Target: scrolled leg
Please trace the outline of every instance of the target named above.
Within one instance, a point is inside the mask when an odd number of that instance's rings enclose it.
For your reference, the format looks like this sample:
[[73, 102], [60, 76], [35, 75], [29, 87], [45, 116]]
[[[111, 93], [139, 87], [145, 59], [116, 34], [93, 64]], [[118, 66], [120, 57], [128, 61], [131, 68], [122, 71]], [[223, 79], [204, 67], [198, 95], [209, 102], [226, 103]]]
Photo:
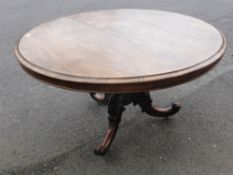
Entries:
[[122, 114], [125, 109], [124, 106], [129, 104], [130, 102], [130, 97], [132, 96], [125, 94], [116, 94], [111, 96], [108, 106], [109, 120], [109, 126], [107, 131], [101, 144], [97, 145], [94, 149], [95, 154], [100, 155], [105, 155], [108, 151], [114, 139], [118, 129], [121, 119]]
[[157, 108], [152, 105], [152, 100], [150, 96], [149, 92], [145, 92], [141, 93], [121, 94], [111, 94], [109, 98], [108, 105], [109, 121], [109, 125], [103, 140], [100, 144], [95, 147], [94, 150], [95, 154], [104, 156], [108, 151], [117, 133], [123, 111], [125, 110], [125, 106], [131, 103], [135, 105], [139, 105], [141, 107], [142, 111], [152, 116], [159, 117], [167, 117], [172, 115], [178, 112], [180, 108], [181, 107], [177, 104], [173, 103], [170, 108]]
[[168, 117], [175, 114], [176, 113], [180, 110], [180, 105], [176, 103], [173, 103], [172, 102], [171, 107], [165, 108], [159, 108], [152, 105], [152, 100], [150, 95], [148, 91], [147, 93], [139, 93], [135, 95], [134, 102], [132, 102], [136, 105], [139, 105], [141, 107], [142, 111], [143, 112], [147, 113], [149, 115], [156, 117]]
[[120, 120], [113, 120], [109, 119], [109, 126], [107, 131], [101, 144], [97, 145], [94, 149], [95, 154], [100, 155], [105, 155], [108, 151], [114, 139], [117, 132], [119, 126]]

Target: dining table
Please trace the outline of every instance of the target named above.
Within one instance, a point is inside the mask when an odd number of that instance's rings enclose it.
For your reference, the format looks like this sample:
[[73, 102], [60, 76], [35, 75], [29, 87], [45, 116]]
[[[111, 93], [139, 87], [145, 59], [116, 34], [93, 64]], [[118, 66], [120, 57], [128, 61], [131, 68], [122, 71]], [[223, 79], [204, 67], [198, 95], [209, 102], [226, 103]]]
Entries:
[[95, 154], [104, 155], [108, 152], [118, 130], [122, 115], [128, 104], [138, 105], [142, 111], [150, 116], [166, 118], [175, 114], [181, 109], [179, 103], [173, 103], [165, 108], [157, 107], [153, 102], [150, 92], [175, 86], [191, 81], [203, 75], [213, 68], [223, 57], [227, 46], [226, 39], [223, 34], [213, 26], [202, 20], [189, 16], [177, 13], [157, 10], [141, 9], [111, 9], [79, 13], [69, 16], [63, 17], [44, 23], [34, 28], [22, 36], [18, 41], [15, 48], [15, 54], [22, 68], [31, 76], [45, 83], [47, 83], [56, 87], [88, 93], [98, 104], [107, 106], [109, 126], [101, 143], [94, 147]]

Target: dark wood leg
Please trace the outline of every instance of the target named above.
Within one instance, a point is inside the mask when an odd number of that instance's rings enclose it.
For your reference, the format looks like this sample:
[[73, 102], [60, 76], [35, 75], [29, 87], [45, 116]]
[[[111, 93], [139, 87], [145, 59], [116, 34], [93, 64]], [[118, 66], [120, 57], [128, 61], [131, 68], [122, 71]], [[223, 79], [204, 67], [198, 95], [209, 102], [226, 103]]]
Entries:
[[119, 119], [119, 121], [111, 120], [109, 118], [109, 126], [107, 131], [101, 144], [97, 145], [94, 149], [95, 154], [104, 156], [108, 151], [114, 139], [117, 132], [120, 121]]
[[134, 105], [139, 105], [141, 108], [143, 113], [144, 112], [148, 114], [148, 115], [156, 117], [168, 117], [175, 114], [176, 113], [180, 110], [180, 105], [176, 103], [172, 103], [171, 106], [172, 107], [162, 108], [154, 107], [152, 104], [152, 99], [149, 92], [145, 92], [147, 93], [139, 93], [135, 94], [133, 102]]
[[100, 105], [107, 105], [109, 101], [111, 94], [105, 93], [90, 93], [90, 95], [92, 98], [93, 99]]
[[94, 148], [94, 150], [95, 154], [100, 155], [105, 155], [108, 151], [116, 135], [121, 119], [122, 114], [125, 109], [124, 105], [125, 106], [131, 103], [135, 105], [139, 105], [141, 107], [142, 111], [152, 116], [159, 117], [167, 117], [172, 115], [178, 112], [180, 108], [179, 104], [172, 103], [171, 107], [167, 108], [155, 108], [152, 104], [152, 100], [150, 95], [149, 92], [144, 92], [142, 93], [120, 94], [111, 94], [109, 97], [108, 104], [109, 122], [109, 126], [102, 142]]
[[108, 106], [109, 120], [109, 126], [104, 138], [101, 144], [97, 145], [94, 149], [95, 154], [100, 155], [105, 155], [108, 151], [114, 139], [118, 129], [121, 119], [122, 114], [125, 109], [124, 106], [130, 104], [131, 100], [131, 95], [127, 94], [115, 94], [110, 97], [110, 98]]

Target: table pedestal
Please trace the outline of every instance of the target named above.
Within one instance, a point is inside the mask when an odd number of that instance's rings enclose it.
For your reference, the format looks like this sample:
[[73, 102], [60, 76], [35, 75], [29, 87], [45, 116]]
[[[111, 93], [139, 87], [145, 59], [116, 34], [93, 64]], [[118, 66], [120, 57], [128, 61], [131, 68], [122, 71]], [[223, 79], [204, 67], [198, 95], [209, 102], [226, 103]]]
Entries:
[[98, 103], [102, 105], [107, 105], [108, 107], [109, 118], [108, 116], [109, 124], [109, 126], [106, 133], [102, 143], [95, 147], [94, 150], [95, 154], [100, 155], [105, 155], [108, 151], [114, 139], [118, 129], [121, 119], [122, 114], [125, 109], [125, 106], [131, 104], [129, 103], [133, 103], [133, 105], [139, 105], [142, 110], [142, 112], [144, 112], [154, 117], [167, 117], [172, 115], [176, 113], [180, 110], [180, 106], [178, 104], [174, 103], [171, 104], [171, 107], [165, 108], [157, 108], [152, 105], [152, 99], [149, 92], [144, 92], [140, 93], [136, 93], [114, 94], [106, 94], [90, 93], [91, 97]]

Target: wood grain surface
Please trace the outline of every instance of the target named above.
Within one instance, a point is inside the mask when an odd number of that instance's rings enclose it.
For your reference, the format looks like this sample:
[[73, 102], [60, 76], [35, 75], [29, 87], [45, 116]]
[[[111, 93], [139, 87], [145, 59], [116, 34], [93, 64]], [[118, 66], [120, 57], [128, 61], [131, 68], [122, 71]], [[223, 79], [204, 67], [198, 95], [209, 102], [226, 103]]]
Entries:
[[195, 18], [179, 14], [169, 12], [150, 10], [123, 9], [119, 10], [112, 10], [83, 13], [58, 19], [41, 25], [35, 28], [23, 36], [16, 47], [15, 52], [18, 59], [25, 70], [36, 78], [59, 87], [90, 92], [139, 92], [169, 87], [180, 84], [193, 79], [201, 75], [211, 69], [222, 57], [226, 48], [226, 42], [224, 36], [215, 28], [207, 23]]

